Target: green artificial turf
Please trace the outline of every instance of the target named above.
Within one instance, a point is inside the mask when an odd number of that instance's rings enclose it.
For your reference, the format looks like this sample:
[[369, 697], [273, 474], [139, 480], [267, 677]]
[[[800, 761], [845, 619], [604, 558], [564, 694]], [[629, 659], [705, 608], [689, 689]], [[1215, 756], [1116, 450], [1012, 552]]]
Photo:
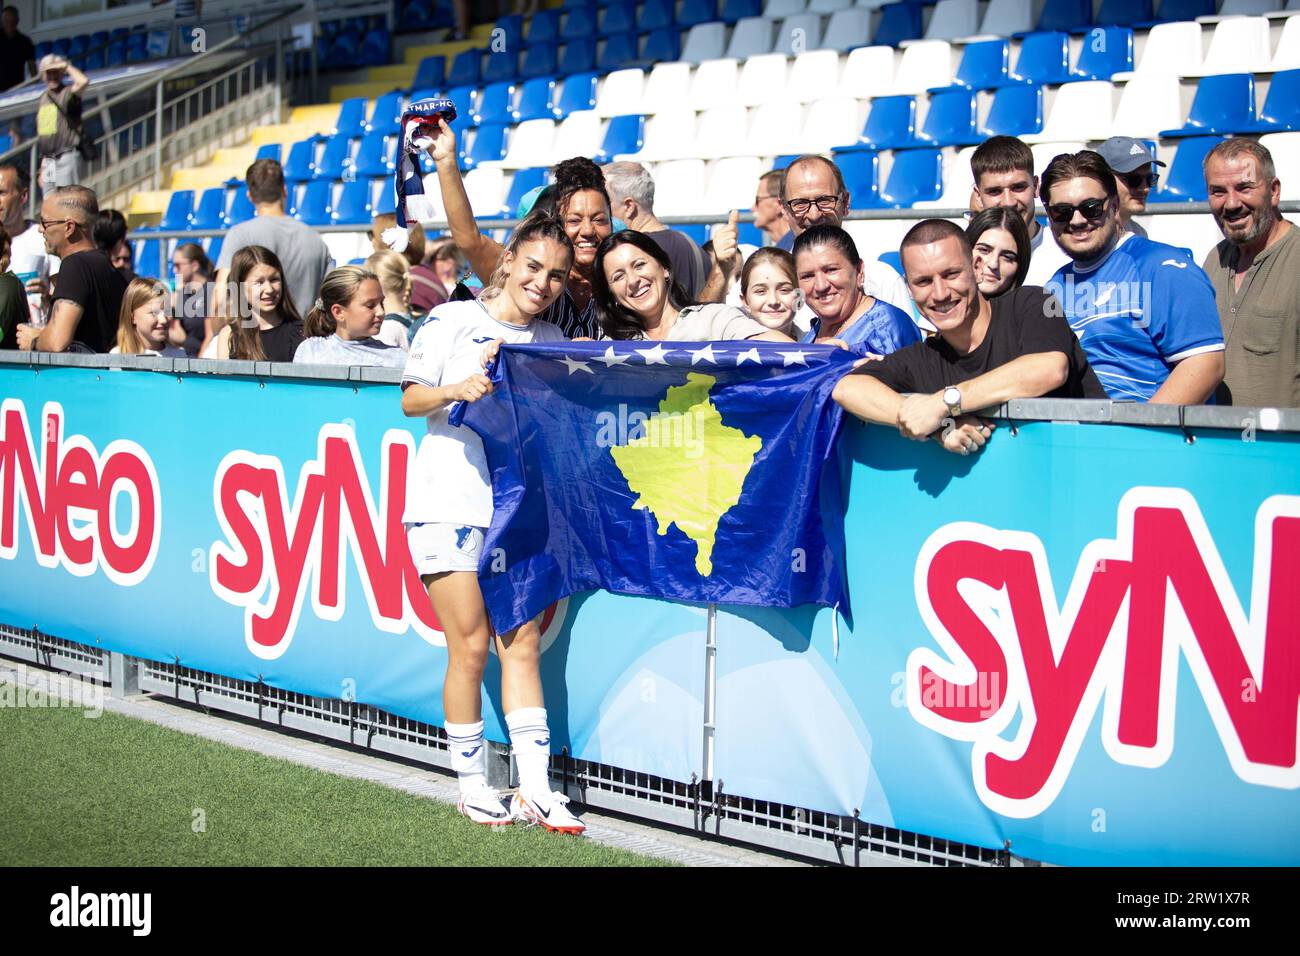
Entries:
[[340, 777], [111, 713], [88, 719], [77, 708], [0, 708], [0, 862], [7, 866], [264, 865], [493, 866], [658, 866], [662, 861], [521, 825], [489, 828], [466, 821], [452, 806], [362, 780]]

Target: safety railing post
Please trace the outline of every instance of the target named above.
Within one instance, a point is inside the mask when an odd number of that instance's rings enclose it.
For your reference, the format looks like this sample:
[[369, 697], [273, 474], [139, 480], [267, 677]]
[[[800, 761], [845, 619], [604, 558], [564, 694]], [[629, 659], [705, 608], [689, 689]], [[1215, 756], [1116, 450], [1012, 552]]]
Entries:
[[116, 652], [110, 652], [110, 661], [109, 666], [111, 691], [114, 698], [123, 698], [141, 694], [139, 686], [139, 660]]
[[717, 607], [713, 604], [709, 604], [707, 612], [705, 656], [702, 767], [703, 779], [708, 780], [713, 779], [716, 729], [716, 658], [717, 654], [716, 627]]
[[162, 184], [162, 171], [163, 159], [162, 150], [164, 125], [163, 120], [163, 102], [164, 80], [159, 80], [156, 85], [156, 96], [155, 137], [154, 152], [155, 156], [154, 189], [160, 189]]

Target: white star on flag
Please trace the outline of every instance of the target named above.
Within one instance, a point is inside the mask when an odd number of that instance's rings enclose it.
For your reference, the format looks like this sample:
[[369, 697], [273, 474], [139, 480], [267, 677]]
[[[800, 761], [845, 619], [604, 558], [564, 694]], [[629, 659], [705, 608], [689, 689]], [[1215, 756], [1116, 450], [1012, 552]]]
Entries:
[[751, 360], [757, 364], [761, 364], [761, 359], [757, 348], [752, 348], [745, 352], [738, 353], [736, 357], [736, 362], [737, 366], [741, 365], [747, 360]]
[[648, 349], [636, 349], [637, 353], [643, 357], [646, 365], [657, 364], [668, 364], [664, 356], [674, 350], [665, 350], [662, 344], [658, 344], [654, 348]]
[[707, 344], [704, 348], [691, 352], [691, 365], [694, 366], [701, 360], [716, 364], [717, 360], [712, 349], [711, 344]]
[[793, 364], [807, 366], [805, 354], [801, 349], [794, 351], [783, 351], [778, 353], [785, 357], [784, 366], [788, 367]]
[[595, 359], [595, 361], [601, 361], [608, 367], [624, 364], [629, 360], [630, 355], [620, 355], [616, 354], [612, 346], [609, 346], [603, 356]]
[[570, 357], [566, 357], [561, 360], [569, 369], [569, 376], [580, 370], [589, 374], [594, 374], [587, 362], [574, 359]]

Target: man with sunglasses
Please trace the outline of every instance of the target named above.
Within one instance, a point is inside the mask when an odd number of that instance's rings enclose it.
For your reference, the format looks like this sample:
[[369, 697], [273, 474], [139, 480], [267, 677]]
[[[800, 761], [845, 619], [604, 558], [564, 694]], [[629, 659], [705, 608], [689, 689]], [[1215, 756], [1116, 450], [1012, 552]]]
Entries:
[[1100, 154], [1086, 150], [1056, 156], [1042, 175], [1040, 192], [1057, 243], [1072, 259], [1045, 286], [1057, 297], [1099, 380], [1112, 399], [1183, 405], [1206, 403], [1224, 375], [1224, 342], [1210, 281], [1187, 251], [1123, 231], [1114, 173]]
[[1145, 237], [1148, 232], [1132, 218], [1145, 213], [1150, 191], [1156, 187], [1159, 175], [1154, 167], [1167, 165], [1155, 159], [1146, 143], [1131, 137], [1114, 136], [1101, 143], [1097, 151], [1107, 163], [1115, 175], [1119, 204], [1121, 224], [1125, 231]]

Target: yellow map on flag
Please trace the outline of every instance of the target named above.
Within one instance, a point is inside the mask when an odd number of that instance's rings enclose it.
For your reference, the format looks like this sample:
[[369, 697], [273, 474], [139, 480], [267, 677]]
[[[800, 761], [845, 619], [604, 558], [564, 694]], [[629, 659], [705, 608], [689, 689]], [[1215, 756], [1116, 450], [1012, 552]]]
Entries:
[[657, 522], [657, 533], [664, 536], [673, 523], [697, 545], [695, 567], [702, 577], [712, 574], [711, 556], [720, 519], [738, 503], [745, 480], [762, 445], [761, 437], [745, 435], [741, 430], [725, 424], [708, 394], [716, 379], [710, 375], [691, 372], [685, 385], [669, 388], [657, 411], [646, 420], [644, 435], [609, 450], [632, 492], [639, 495], [632, 508], [650, 510]]

